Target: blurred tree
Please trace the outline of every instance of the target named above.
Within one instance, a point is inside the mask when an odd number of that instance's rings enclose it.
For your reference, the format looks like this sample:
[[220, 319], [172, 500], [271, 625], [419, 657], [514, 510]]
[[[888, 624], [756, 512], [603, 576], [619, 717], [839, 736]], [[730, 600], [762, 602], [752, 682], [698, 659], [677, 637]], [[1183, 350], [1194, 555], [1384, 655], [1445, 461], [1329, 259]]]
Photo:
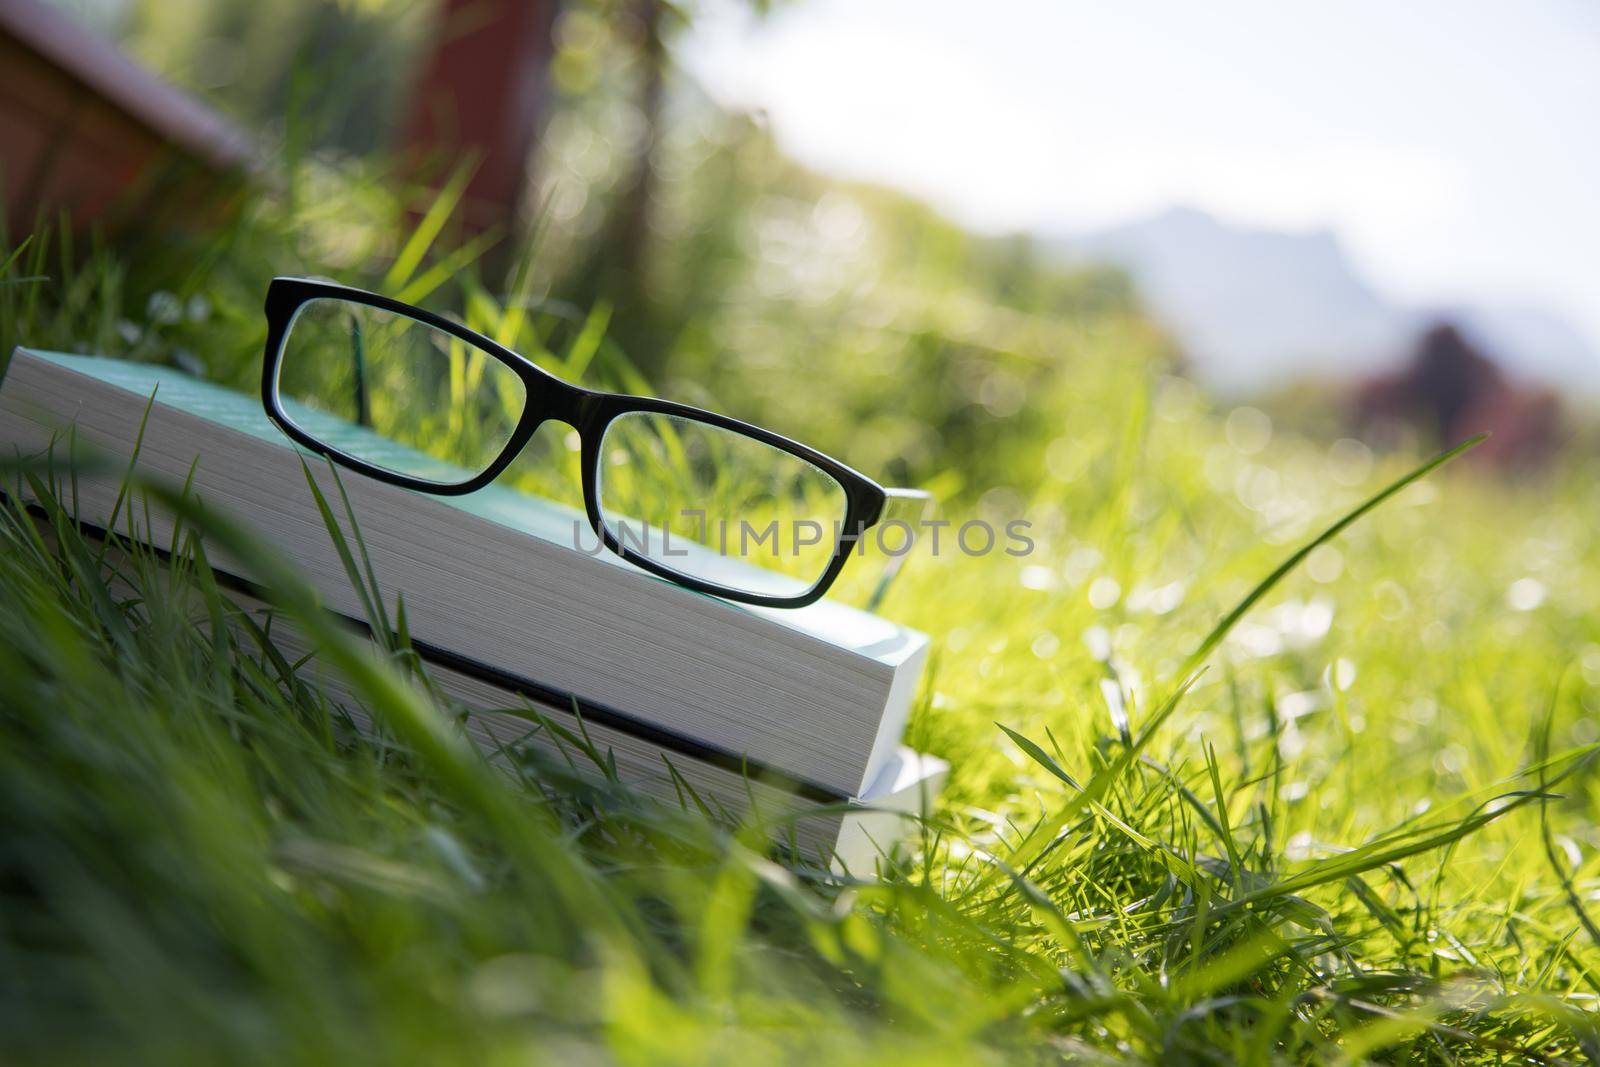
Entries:
[[599, 5], [634, 76], [630, 109], [636, 121], [634, 138], [604, 221], [569, 282], [571, 298], [581, 307], [606, 300], [616, 311], [612, 333], [635, 361], [645, 368], [658, 368], [666, 353], [647, 275], [657, 150], [660, 142], [667, 59], [666, 35], [670, 25], [683, 21], [682, 10], [671, 8], [661, 0], [603, 0]]
[[[685, 319], [663, 307], [652, 281], [651, 251], [659, 207], [659, 168], [666, 116], [671, 40], [689, 26], [697, 12], [691, 4], [657, 0], [591, 0], [590, 6], [610, 25], [612, 40], [623, 55], [622, 62], [631, 73], [629, 109], [635, 130], [622, 172], [616, 178], [606, 218], [566, 286], [574, 303], [584, 308], [602, 300], [614, 308], [613, 334], [639, 366], [650, 372], [661, 368]], [[770, 12], [773, 0], [747, 0], [748, 8], [761, 17]]]
[[1491, 439], [1472, 456], [1478, 462], [1523, 470], [1545, 464], [1556, 452], [1561, 439], [1559, 398], [1552, 392], [1514, 382], [1494, 360], [1448, 322], [1438, 322], [1418, 337], [1409, 363], [1401, 369], [1363, 382], [1354, 396], [1351, 415], [1358, 433], [1375, 444], [1392, 446], [1417, 431], [1433, 448], [1455, 443], [1475, 433], [1488, 432]]
[[655, 172], [655, 156], [661, 132], [666, 56], [663, 34], [667, 6], [660, 0], [628, 0], [620, 23], [635, 52], [640, 73], [637, 105], [643, 132], [630, 174], [625, 179], [615, 203], [606, 241], [613, 287], [619, 294], [637, 287], [644, 247], [649, 238], [650, 209]]

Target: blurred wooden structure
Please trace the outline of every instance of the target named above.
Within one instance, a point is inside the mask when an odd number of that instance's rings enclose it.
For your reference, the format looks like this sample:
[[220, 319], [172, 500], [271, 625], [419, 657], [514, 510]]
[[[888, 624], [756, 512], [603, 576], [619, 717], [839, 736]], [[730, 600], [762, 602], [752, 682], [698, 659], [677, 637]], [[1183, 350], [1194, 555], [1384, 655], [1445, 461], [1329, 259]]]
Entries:
[[40, 213], [68, 212], [74, 224], [152, 222], [188, 229], [216, 218], [232, 199], [249, 159], [249, 141], [239, 130], [197, 101], [138, 66], [117, 48], [39, 0], [0, 0], [0, 180], [10, 234], [27, 233]]
[[441, 0], [435, 35], [438, 44], [423, 62], [402, 136], [402, 154], [422, 173], [441, 185], [460, 164], [473, 168], [458, 216], [470, 233], [496, 231], [505, 236], [515, 232], [519, 205], [526, 189], [532, 157], [546, 107], [548, 69], [552, 56], [557, 0]]

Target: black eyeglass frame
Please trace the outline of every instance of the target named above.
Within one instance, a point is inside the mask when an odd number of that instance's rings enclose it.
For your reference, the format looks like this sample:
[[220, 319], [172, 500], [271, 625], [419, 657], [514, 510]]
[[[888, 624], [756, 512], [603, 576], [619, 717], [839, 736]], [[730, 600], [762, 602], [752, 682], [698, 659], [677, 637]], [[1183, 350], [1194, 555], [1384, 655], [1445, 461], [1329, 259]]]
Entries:
[[[588, 524], [607, 549], [639, 568], [693, 590], [744, 603], [777, 608], [799, 608], [821, 599], [837, 579], [859, 538], [880, 521], [890, 498], [926, 498], [920, 491], [888, 488], [820, 451], [752, 424], [692, 406], [660, 399], [594, 390], [562, 381], [521, 355], [455, 321], [380, 294], [315, 279], [276, 276], [269, 285], [264, 308], [268, 326], [262, 376], [262, 399], [267, 416], [295, 443], [372, 478], [423, 493], [447, 496], [465, 495], [489, 485], [521, 453], [543, 422], [554, 420], [568, 424], [579, 434], [582, 490]], [[627, 413], [650, 413], [677, 417], [737, 433], [804, 460], [834, 479], [844, 491], [847, 511], [828, 567], [811, 587], [793, 596], [772, 596], [717, 584], [675, 570], [626, 545], [605, 524], [599, 502], [600, 443], [611, 422]], [[481, 473], [461, 483], [441, 483], [408, 476], [368, 462], [316, 439], [296, 425], [283, 410], [277, 390], [285, 340], [301, 307], [315, 299], [333, 299], [368, 306], [407, 318], [452, 336], [489, 355], [517, 373], [525, 388], [525, 407], [504, 449]]]

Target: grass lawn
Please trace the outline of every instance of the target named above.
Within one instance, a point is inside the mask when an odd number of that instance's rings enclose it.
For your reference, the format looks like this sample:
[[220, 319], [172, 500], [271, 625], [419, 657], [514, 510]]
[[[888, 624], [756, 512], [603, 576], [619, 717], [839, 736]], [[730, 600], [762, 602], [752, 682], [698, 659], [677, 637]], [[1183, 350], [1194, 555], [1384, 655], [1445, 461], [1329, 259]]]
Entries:
[[[680, 399], [714, 381], [718, 406], [856, 458], [877, 448], [947, 498], [949, 518], [1029, 516], [1039, 545], [1030, 556], [916, 558], [886, 608], [937, 642], [908, 740], [952, 763], [949, 788], [903, 861], [862, 884], [826, 885], [766, 854], [758, 838], [536, 760], [507, 776], [467, 748], [402, 643], [373, 655], [318, 622], [289, 570], [279, 576], [280, 609], [308, 628], [384, 730], [366, 737], [210, 581], [202, 543], [271, 558], [243, 532], [199, 520], [169, 569], [145, 554], [108, 555], [57, 516], [50, 531], [8, 504], [0, 514], [0, 1024], [9, 1063], [1012, 1063], [1016, 1062], [1581, 1061], [1600, 1055], [1593, 1015], [1600, 977], [1594, 716], [1600, 696], [1600, 568], [1590, 460], [1513, 485], [1458, 460], [1377, 499], [1425, 459], [1275, 430], [1262, 412], [1220, 406], [1176, 375], [1132, 303], [1067, 300], [1087, 283], [1009, 303], [923, 249], [913, 279], [878, 271], [815, 307], [756, 297], [702, 314], [661, 380]], [[160, 262], [118, 249], [80, 258], [27, 244], [0, 275], [0, 339], [176, 362], [246, 384], [260, 343], [259, 296], [274, 270], [321, 270], [420, 300], [446, 292], [462, 265], [420, 243], [307, 249], [300, 234], [329, 232], [327, 199], [259, 205], [222, 243]], [[467, 283], [448, 292], [469, 318], [584, 381], [637, 386], [639, 374], [602, 343], [603, 312], [544, 321]], [[803, 333], [812, 402], [770, 382]], [[830, 423], [806, 415], [846, 395], [863, 407]], [[1378, 505], [1320, 544], [1321, 533], [1375, 498]]]

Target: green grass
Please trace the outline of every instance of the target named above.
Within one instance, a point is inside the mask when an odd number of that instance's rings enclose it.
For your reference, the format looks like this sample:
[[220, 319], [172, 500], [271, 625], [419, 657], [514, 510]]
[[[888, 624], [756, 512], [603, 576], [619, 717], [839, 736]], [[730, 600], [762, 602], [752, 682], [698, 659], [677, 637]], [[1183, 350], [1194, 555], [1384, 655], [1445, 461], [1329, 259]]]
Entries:
[[[1352, 717], [1375, 712], [1359, 683], [1324, 685], [1340, 724], [1237, 705], [1258, 676], [1293, 672], [1293, 657], [1192, 672], [1308, 551], [1427, 471], [1423, 467], [1371, 497], [1261, 579], [1156, 689], [1165, 699], [1121, 725], [1094, 710], [1089, 677], [1076, 714], [986, 686], [987, 700], [952, 695], [967, 674], [947, 651], [912, 733], [956, 762], [952, 788], [911, 853], [878, 881], [842, 886], [808, 882], [766, 858], [758, 836], [647, 802], [604, 780], [601, 753], [586, 778], [528, 751], [507, 775], [467, 745], [403, 642], [376, 651], [324, 620], [290, 568], [249, 536], [170, 489], [134, 487], [126, 515], [134, 531], [150, 505], [185, 515], [171, 563], [82, 537], [59, 506], [41, 522], [9, 503], [0, 515], [0, 678], [6, 1021], [13, 1052], [36, 1061], [620, 1060], [627, 1062], [808, 1060], [954, 1062], [1071, 1057], [1213, 1059], [1576, 1056], [1589, 1048], [1590, 943], [1580, 896], [1540, 810], [1586, 772], [1593, 745], [1550, 744], [1548, 708], [1530, 708], [1522, 725], [1542, 731], [1468, 787], [1418, 791], [1435, 805], [1384, 824], [1384, 802], [1411, 797], [1340, 791], [1338, 779], [1373, 790], [1418, 753], [1363, 744]], [[245, 558], [383, 729], [367, 736], [272, 643], [271, 623], [233, 607], [209, 574], [202, 544]], [[944, 603], [945, 619], [991, 631], [973, 673], [985, 676], [1013, 620]], [[1036, 674], [1073, 664], [1134, 693], [1120, 654], [1100, 663], [1066, 649], [1039, 658]], [[1297, 731], [1342, 751], [1287, 756]], [[1321, 765], [1331, 778], [1297, 797], [1289, 789]], [[1196, 730], [1219, 717], [1243, 729]]]
[[[530, 755], [509, 775], [467, 747], [403, 643], [373, 651], [320, 622], [294, 576], [249, 537], [160, 489], [133, 493], [130, 514], [164, 500], [190, 519], [172, 567], [80, 537], [59, 511], [45, 531], [10, 504], [0, 514], [0, 1025], [10, 1062], [908, 1063], [1061, 1061], [1578, 1061], [1596, 1057], [1600, 796], [1591, 762], [1600, 702], [1600, 550], [1592, 520], [1593, 462], [1580, 458], [1517, 486], [1457, 463], [1386, 493], [1423, 460], [1275, 433], [1259, 412], [1221, 408], [1169, 371], [1160, 339], [1129, 302], [1085, 298], [1095, 279], [1046, 279], [1025, 297], [965, 269], [977, 254], [944, 230], [939, 248], [905, 255], [894, 207], [872, 216], [883, 250], [849, 262], [858, 280], [820, 302], [747, 294], [686, 324], [661, 391], [778, 425], [875, 472], [941, 488], [949, 519], [1030, 517], [1039, 549], [1028, 557], [917, 557], [889, 596], [888, 613], [931, 633], [937, 649], [908, 739], [953, 764], [938, 810], [883, 879], [841, 886], [811, 880], [752, 836]], [[204, 364], [216, 378], [248, 384], [266, 274], [328, 262], [298, 251], [333, 208], [262, 199], [212, 253], [167, 270], [123, 248], [68, 258], [30, 245], [0, 275], [0, 334], [43, 345]], [[337, 274], [467, 308], [469, 319], [575, 379], [636, 388], [638, 374], [604, 343], [605, 313], [570, 314], [525, 274], [521, 300], [495, 300], [430, 243], [375, 240]], [[381, 730], [371, 737], [210, 580], [202, 545], [248, 554]], [[389, 222], [400, 213], [360, 182], [343, 193]], [[558, 435], [531, 462], [571, 464]], [[804, 388], [774, 371], [805, 365]]]

